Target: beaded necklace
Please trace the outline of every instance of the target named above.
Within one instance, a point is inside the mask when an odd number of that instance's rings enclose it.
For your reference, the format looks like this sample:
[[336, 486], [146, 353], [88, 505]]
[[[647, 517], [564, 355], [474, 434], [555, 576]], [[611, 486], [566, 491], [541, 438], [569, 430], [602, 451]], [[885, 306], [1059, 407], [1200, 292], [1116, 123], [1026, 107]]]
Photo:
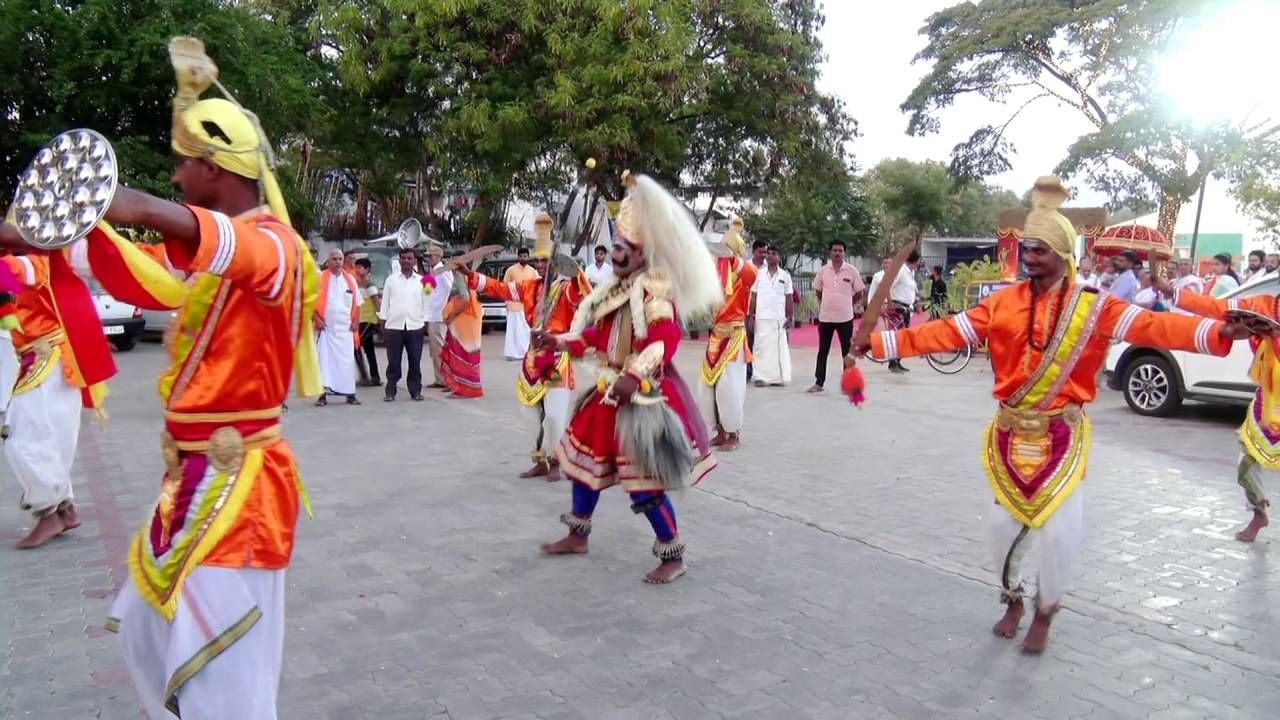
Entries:
[[1031, 299], [1028, 317], [1027, 336], [1027, 348], [1024, 352], [1023, 362], [1024, 370], [1030, 373], [1030, 359], [1032, 351], [1043, 352], [1055, 335], [1062, 315], [1062, 311], [1068, 288], [1068, 284], [1064, 277], [1060, 282], [1055, 305], [1050, 316], [1047, 331], [1042, 342], [1036, 340], [1034, 325], [1036, 316], [1037, 292], [1037, 287], [1034, 281], [1030, 281]]

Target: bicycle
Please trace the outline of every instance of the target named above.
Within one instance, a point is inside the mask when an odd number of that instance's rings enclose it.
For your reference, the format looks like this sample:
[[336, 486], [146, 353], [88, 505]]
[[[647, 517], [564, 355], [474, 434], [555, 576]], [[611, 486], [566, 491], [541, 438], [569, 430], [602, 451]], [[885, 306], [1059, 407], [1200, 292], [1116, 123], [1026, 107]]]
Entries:
[[[975, 348], [971, 345], [966, 344], [962, 349], [926, 354], [926, 362], [936, 371], [945, 375], [957, 374], [965, 369], [972, 358]], [[930, 302], [925, 305], [931, 320], [941, 319], [952, 316], [959, 312], [944, 305]]]
[[[930, 367], [943, 375], [954, 375], [964, 370], [972, 358], [975, 351], [985, 351], [985, 346], [977, 348], [967, 344], [963, 349], [926, 354], [925, 358]], [[904, 328], [905, 320], [902, 306], [890, 302], [881, 312], [881, 319], [886, 330], [897, 330]], [[949, 317], [959, 312], [933, 303], [926, 303], [924, 307], [931, 320]], [[878, 364], [883, 364], [888, 361], [876, 359], [868, 354], [869, 359]]]

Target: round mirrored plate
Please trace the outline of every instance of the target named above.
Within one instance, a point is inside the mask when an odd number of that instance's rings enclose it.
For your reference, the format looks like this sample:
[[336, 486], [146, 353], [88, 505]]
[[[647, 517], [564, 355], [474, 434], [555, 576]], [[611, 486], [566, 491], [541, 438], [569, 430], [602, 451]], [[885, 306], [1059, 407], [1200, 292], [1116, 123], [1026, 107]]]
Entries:
[[17, 228], [25, 241], [38, 248], [53, 249], [69, 245], [84, 235], [102, 219], [108, 209], [117, 185], [117, 164], [111, 144], [97, 132], [87, 129], [76, 129], [58, 135], [45, 147], [38, 151], [27, 170], [23, 173], [14, 197], [15, 204], [22, 213]]

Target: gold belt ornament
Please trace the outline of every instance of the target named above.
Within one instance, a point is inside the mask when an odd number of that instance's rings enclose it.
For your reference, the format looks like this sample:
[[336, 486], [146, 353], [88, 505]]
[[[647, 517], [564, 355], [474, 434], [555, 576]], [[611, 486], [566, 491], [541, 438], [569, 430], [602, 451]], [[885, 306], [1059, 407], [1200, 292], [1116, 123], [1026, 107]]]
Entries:
[[28, 352], [33, 352], [37, 363], [48, 359], [52, 353], [54, 347], [65, 341], [65, 335], [61, 330], [57, 330], [34, 340], [20, 347], [16, 348], [16, 353], [19, 357]]
[[1001, 405], [997, 414], [996, 423], [999, 429], [1013, 432], [1016, 436], [1033, 439], [1047, 436], [1051, 421], [1058, 417], [1074, 428], [1079, 425], [1083, 417], [1082, 407], [1077, 404], [1069, 404], [1058, 410], [1044, 411], [1024, 409]]
[[166, 470], [166, 475], [161, 487], [159, 501], [161, 528], [161, 544], [167, 544], [170, 538], [172, 517], [177, 495], [183, 480], [181, 452], [206, 453], [210, 465], [219, 473], [234, 473], [239, 471], [247, 451], [265, 447], [279, 440], [281, 433], [280, 425], [274, 425], [254, 433], [246, 438], [234, 427], [226, 426], [216, 429], [206, 441], [178, 441], [167, 431], [161, 432], [161, 448]]
[[1023, 478], [1032, 478], [1045, 467], [1051, 456], [1051, 445], [1049, 437], [1049, 428], [1053, 419], [1058, 418], [1074, 428], [1079, 426], [1083, 418], [1082, 407], [1076, 404], [1070, 404], [1058, 410], [1046, 411], [1019, 408], [1001, 405], [996, 418], [997, 428], [1011, 433], [1008, 460]]

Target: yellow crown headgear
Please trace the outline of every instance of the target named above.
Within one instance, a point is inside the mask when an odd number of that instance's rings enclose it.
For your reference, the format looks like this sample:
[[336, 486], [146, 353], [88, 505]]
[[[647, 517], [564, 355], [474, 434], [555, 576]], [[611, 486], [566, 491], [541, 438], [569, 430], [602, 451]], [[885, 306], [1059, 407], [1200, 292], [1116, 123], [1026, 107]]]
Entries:
[[615, 225], [617, 233], [631, 245], [643, 248], [644, 242], [634, 210], [630, 195], [630, 189], [636, 186], [636, 182], [630, 171], [626, 170], [622, 175], [622, 183], [627, 194], [619, 205]]
[[535, 220], [534, 227], [535, 240], [532, 254], [534, 258], [547, 259], [551, 257], [554, 245], [552, 238], [554, 226], [554, 219], [546, 213], [540, 213]]
[[1057, 176], [1043, 176], [1038, 178], [1032, 190], [1032, 209], [1027, 217], [1022, 235], [1024, 239], [1041, 241], [1066, 261], [1074, 274], [1074, 247], [1077, 233], [1073, 224], [1057, 210], [1069, 196], [1069, 191]]
[[746, 244], [742, 232], [744, 227], [744, 223], [742, 219], [736, 216], [731, 219], [729, 229], [722, 237], [722, 242], [726, 247], [730, 249], [735, 256], [742, 257], [746, 256]]

